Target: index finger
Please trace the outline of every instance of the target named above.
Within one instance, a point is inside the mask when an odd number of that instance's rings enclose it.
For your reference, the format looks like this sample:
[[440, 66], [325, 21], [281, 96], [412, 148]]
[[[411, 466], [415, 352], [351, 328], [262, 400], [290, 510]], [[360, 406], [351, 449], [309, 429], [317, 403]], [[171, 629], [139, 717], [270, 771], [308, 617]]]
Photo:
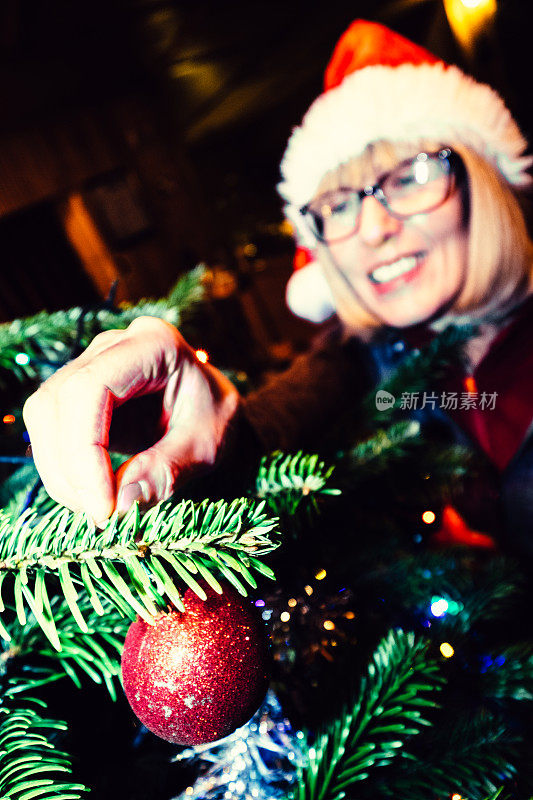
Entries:
[[168, 381], [170, 367], [179, 360], [167, 351], [177, 351], [181, 339], [176, 330], [158, 320], [156, 326], [152, 323], [137, 326], [140, 336], [125, 331], [116, 336], [96, 339], [93, 347], [52, 376], [27, 402], [24, 412], [36, 464], [47, 490], [55, 500], [74, 510], [85, 510], [97, 523], [107, 519], [115, 506], [115, 481], [107, 449], [113, 407], [131, 397], [161, 388]]

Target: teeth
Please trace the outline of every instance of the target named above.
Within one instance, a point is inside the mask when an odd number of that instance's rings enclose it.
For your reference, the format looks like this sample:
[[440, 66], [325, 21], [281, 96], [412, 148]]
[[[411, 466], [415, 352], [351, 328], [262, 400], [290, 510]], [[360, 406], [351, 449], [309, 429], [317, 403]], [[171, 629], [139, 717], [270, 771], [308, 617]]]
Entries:
[[408, 256], [400, 259], [390, 264], [380, 266], [373, 271], [370, 276], [373, 281], [377, 283], [384, 283], [390, 281], [411, 270], [417, 265], [417, 256]]

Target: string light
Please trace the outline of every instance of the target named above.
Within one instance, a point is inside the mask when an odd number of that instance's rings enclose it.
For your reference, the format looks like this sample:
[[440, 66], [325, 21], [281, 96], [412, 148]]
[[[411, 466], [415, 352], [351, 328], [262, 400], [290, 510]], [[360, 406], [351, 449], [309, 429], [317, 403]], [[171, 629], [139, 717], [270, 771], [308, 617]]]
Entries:
[[11, 424], [15, 422], [15, 416], [12, 414], [5, 414], [3, 418], [3, 423], [7, 424]]
[[[465, 53], [469, 58], [473, 57], [479, 40], [489, 32], [496, 16], [497, 6], [496, 0], [444, 0], [445, 9], [449, 24]], [[467, 391], [476, 391], [466, 384]]]
[[195, 354], [198, 360], [202, 363], [207, 363], [209, 359], [209, 355], [206, 351], [201, 349], [196, 349]]
[[464, 605], [461, 601], [457, 601], [439, 596], [433, 596], [431, 599], [430, 612], [435, 617], [443, 617], [446, 613], [454, 616], [458, 614], [464, 609]]
[[445, 615], [449, 607], [449, 603], [447, 599], [441, 597], [439, 598], [432, 598], [431, 607], [430, 606], [431, 614], [435, 617], [441, 617]]
[[323, 580], [326, 576], [327, 574], [325, 569], [321, 569], [316, 573], [315, 578], [317, 580]]
[[25, 353], [18, 353], [15, 357], [15, 362], [19, 365], [24, 366], [28, 364], [29, 364], [30, 360], [29, 356]]
[[335, 628], [333, 621], [329, 620], [325, 620], [323, 624], [323, 627], [327, 630], [334, 630]]
[[292, 608], [294, 608], [297, 604], [297, 600], [293, 598], [290, 598], [288, 601], [288, 606]]
[[304, 588], [304, 590], [308, 596], [311, 596], [313, 593], [313, 589], [310, 585], [306, 585]]
[[286, 611], [283, 611], [280, 616], [280, 620], [283, 622], [288, 622], [290, 619], [290, 613]]
[[441, 653], [445, 658], [449, 658], [453, 656], [455, 651], [452, 645], [447, 642], [443, 642], [440, 646], [440, 649], [439, 647]]
[[430, 524], [434, 522], [436, 518], [436, 516], [434, 512], [430, 510], [427, 510], [423, 512], [422, 517], [423, 522], [427, 524]]

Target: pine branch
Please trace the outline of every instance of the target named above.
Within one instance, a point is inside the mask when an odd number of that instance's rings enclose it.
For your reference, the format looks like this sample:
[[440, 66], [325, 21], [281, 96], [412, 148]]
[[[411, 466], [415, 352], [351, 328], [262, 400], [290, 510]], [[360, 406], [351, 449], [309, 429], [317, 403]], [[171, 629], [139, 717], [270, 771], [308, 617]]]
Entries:
[[84, 785], [63, 780], [62, 775], [71, 774], [71, 763], [67, 754], [55, 748], [51, 742], [58, 732], [66, 729], [66, 723], [42, 717], [31, 705], [17, 707], [11, 703], [0, 706], [0, 800], [78, 800], [87, 789]]
[[68, 360], [74, 347], [85, 348], [99, 332], [127, 327], [136, 317], [149, 315], [162, 318], [176, 326], [182, 325], [187, 315], [205, 297], [202, 282], [206, 268], [199, 266], [179, 279], [167, 297], [159, 300], [145, 299], [136, 304], [123, 304], [116, 309], [103, 307], [88, 311], [78, 307], [51, 313], [44, 311], [31, 317], [0, 324], [0, 368], [12, 373], [19, 381], [47, 378], [53, 368], [60, 366]]
[[400, 753], [406, 739], [420, 732], [421, 727], [432, 724], [422, 715], [422, 709], [438, 705], [425, 694], [440, 689], [443, 680], [439, 674], [437, 664], [426, 657], [427, 643], [415, 640], [414, 634], [392, 629], [378, 646], [368, 667], [367, 676], [362, 679], [359, 694], [353, 706], [348, 709], [321, 734], [309, 749], [309, 760], [306, 768], [299, 772], [298, 789], [294, 796], [298, 800], [338, 800], [346, 796], [347, 788], [367, 779], [373, 767], [386, 766]]
[[481, 669], [480, 681], [484, 696], [500, 700], [506, 700], [533, 701], [533, 645], [528, 642], [508, 647], [497, 653], [486, 657]]
[[[419, 350], [415, 350], [406, 357], [392, 375], [372, 390], [364, 402], [363, 408], [368, 419], [380, 426], [392, 422], [398, 410], [398, 405], [402, 392], [420, 392], [428, 389], [428, 382], [433, 381], [433, 387], [450, 365], [460, 363], [463, 357], [464, 346], [476, 331], [476, 327], [471, 325], [459, 326], [450, 325], [427, 345]], [[376, 394], [379, 390], [383, 390], [393, 395], [396, 399], [396, 403], [385, 409], [377, 409], [375, 401]]]
[[[13, 574], [14, 604], [19, 624], [25, 626], [28, 609], [32, 612], [47, 637], [57, 651], [62, 649], [46, 583], [57, 578], [60, 590], [81, 631], [87, 635], [88, 626], [79, 604], [80, 592], [89, 599], [96, 614], [103, 615], [102, 598], [106, 598], [127, 616], [134, 618], [136, 613], [151, 623], [158, 610], [170, 603], [182, 611], [183, 606], [176, 580], [206, 600], [206, 594], [198, 580], [202, 580], [219, 593], [223, 592], [216, 575], [223, 577], [245, 597], [247, 593], [246, 585], [257, 586], [252, 570], [273, 579], [273, 572], [258, 558], [278, 546], [272, 536], [278, 522], [264, 513], [265, 504], [241, 498], [229, 503], [204, 501], [198, 505], [186, 500], [176, 504], [166, 500], [141, 516], [137, 503], [121, 521], [115, 512], [104, 530], [99, 531], [84, 514], [71, 512], [59, 505], [41, 518], [31, 507], [15, 521], [9, 514], [0, 513], [0, 585], [7, 575]], [[9, 641], [10, 634], [0, 618], [0, 634]], [[4, 609], [0, 596], [0, 613]]]
[[427, 552], [404, 555], [389, 562], [385, 571], [381, 564], [365, 575], [364, 580], [377, 591], [386, 592], [390, 604], [409, 609], [409, 613], [431, 615], [430, 608], [433, 596], [437, 596], [460, 606], [455, 613], [446, 613], [439, 619], [433, 622], [435, 630], [462, 635], [468, 634], [476, 624], [503, 620], [514, 609], [524, 582], [515, 560], [501, 556], [493, 556], [487, 561], [480, 561], [473, 570], [471, 554], [452, 550], [441, 552]]
[[514, 743], [507, 726], [485, 712], [476, 718], [466, 722], [455, 714], [446, 729], [447, 736], [439, 736], [438, 741], [427, 740], [425, 752], [416, 757], [404, 752], [398, 764], [401, 774], [383, 784], [383, 794], [387, 797], [401, 797], [406, 800], [425, 800], [430, 792], [432, 797], [444, 796], [449, 797], [456, 793], [471, 800], [484, 800], [487, 793], [497, 793], [503, 782], [514, 777], [516, 773]]
[[[66, 677], [74, 682], [78, 688], [82, 688], [81, 678], [85, 675], [98, 684], [104, 683], [112, 699], [116, 700], [116, 682], [120, 675], [120, 661], [124, 639], [129, 625], [129, 619], [123, 617], [111, 603], [104, 598], [102, 615], [97, 614], [86, 596], [79, 597], [78, 604], [81, 613], [87, 624], [87, 634], [80, 631], [64, 598], [57, 596], [51, 600], [51, 608], [61, 647], [60, 652], [51, 647], [42, 629], [33, 614], [29, 616], [26, 625], [21, 628], [16, 620], [6, 627], [11, 637], [10, 650], [23, 664], [21, 675], [8, 683], [5, 696], [34, 690], [36, 686]], [[37, 655], [43, 657], [48, 661], [47, 666], [31, 667], [31, 660]], [[25, 677], [26, 685], [20, 678]]]
[[345, 455], [350, 466], [357, 469], [363, 468], [370, 469], [374, 472], [383, 470], [389, 466], [390, 462], [405, 456], [406, 452], [405, 445], [409, 446], [418, 441], [420, 436], [420, 423], [414, 419], [391, 424], [388, 429], [380, 428], [369, 438], [357, 444]]
[[317, 495], [340, 495], [340, 490], [328, 486], [328, 482], [334, 470], [333, 466], [327, 467], [324, 462], [320, 460], [318, 455], [305, 455], [301, 451], [294, 455], [288, 455], [278, 451], [262, 458], [256, 481], [255, 496], [261, 499], [265, 499], [272, 512], [277, 516], [284, 513], [293, 515], [302, 503], [306, 500], [310, 508], [317, 510]]
[[0, 484], [0, 509], [3, 509], [4, 513], [9, 514], [15, 517], [22, 513], [26, 498], [31, 487], [35, 485], [39, 478], [38, 472], [34, 465], [33, 460], [29, 459], [28, 463], [18, 469]]

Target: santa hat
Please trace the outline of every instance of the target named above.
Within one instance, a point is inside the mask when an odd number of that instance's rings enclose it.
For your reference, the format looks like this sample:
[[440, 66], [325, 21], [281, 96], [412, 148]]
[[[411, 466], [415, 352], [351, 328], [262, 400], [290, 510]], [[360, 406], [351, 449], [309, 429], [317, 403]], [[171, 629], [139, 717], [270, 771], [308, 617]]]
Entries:
[[319, 324], [331, 317], [335, 311], [335, 304], [330, 288], [319, 263], [313, 258], [313, 254], [306, 248], [298, 246], [293, 261], [293, 272], [287, 283], [285, 295], [286, 304], [294, 314], [310, 322]]
[[312, 199], [322, 179], [326, 174], [362, 154], [369, 144], [378, 140], [397, 141], [427, 139], [451, 146], [460, 143], [474, 150], [494, 165], [508, 182], [522, 187], [530, 182], [527, 171], [533, 160], [524, 154], [528, 144], [500, 96], [491, 87], [479, 83], [454, 66], [447, 65], [423, 48], [378, 23], [356, 19], [339, 40], [325, 74], [325, 90], [314, 102], [290, 138], [281, 165], [282, 181], [277, 188], [286, 202], [285, 212], [295, 231], [299, 246], [314, 248], [315, 241], [305, 224], [299, 209]]

